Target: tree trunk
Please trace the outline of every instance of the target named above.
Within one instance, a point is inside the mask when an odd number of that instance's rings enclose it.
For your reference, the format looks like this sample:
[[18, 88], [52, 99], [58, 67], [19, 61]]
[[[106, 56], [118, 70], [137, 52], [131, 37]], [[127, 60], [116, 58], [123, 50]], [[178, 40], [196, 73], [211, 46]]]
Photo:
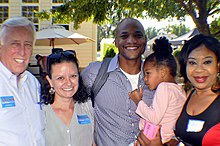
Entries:
[[[211, 35], [211, 34], [209, 26], [207, 22], [208, 14], [209, 16], [209, 11], [207, 9], [207, 0], [194, 0], [193, 1], [189, 1], [188, 5], [187, 3], [186, 5], [183, 0], [181, 3], [185, 10], [191, 17], [196, 25], [196, 26], [200, 33], [204, 34], [205, 35]], [[193, 2], [194, 1], [195, 3], [197, 7], [197, 12], [194, 8]]]
[[211, 35], [209, 26], [206, 19], [201, 19], [201, 17], [198, 19], [194, 20], [194, 24], [195, 23], [197, 28], [201, 34], [207, 35]]

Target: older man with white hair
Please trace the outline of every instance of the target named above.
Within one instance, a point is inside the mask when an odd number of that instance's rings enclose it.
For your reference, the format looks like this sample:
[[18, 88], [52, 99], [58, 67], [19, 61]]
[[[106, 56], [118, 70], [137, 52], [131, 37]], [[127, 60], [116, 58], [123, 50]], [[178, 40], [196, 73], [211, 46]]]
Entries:
[[43, 117], [40, 104], [38, 104], [40, 100], [40, 85], [37, 79], [30, 72], [26, 71], [32, 52], [35, 41], [35, 28], [32, 22], [30, 22], [27, 18], [21, 17], [17, 17], [15, 18], [11, 18], [7, 20], [2, 24], [1, 29], [0, 37], [1, 43], [0, 49], [1, 53], [0, 60], [0, 122], [0, 146], [44, 146], [45, 142], [43, 134]]

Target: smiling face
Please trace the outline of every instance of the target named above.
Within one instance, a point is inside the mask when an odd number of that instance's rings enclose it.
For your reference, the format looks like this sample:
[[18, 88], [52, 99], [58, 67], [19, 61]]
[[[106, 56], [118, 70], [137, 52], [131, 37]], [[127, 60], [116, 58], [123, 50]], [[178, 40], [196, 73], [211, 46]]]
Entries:
[[3, 41], [1, 47], [1, 61], [13, 74], [18, 75], [25, 71], [26, 67], [27, 68], [30, 58], [32, 52], [34, 39], [33, 35], [34, 34], [26, 29], [27, 28], [21, 27], [17, 27], [9, 29], [8, 28], [7, 34], [4, 36]]
[[212, 51], [208, 49], [203, 45], [195, 49], [189, 54], [187, 62], [186, 69], [187, 76], [190, 81], [195, 88], [200, 90], [207, 89], [211, 89], [212, 85], [216, 82], [217, 78], [218, 68], [217, 56]]
[[72, 98], [75, 93], [77, 92], [79, 84], [79, 77], [77, 68], [75, 64], [76, 63], [70, 62], [63, 62], [61, 63], [52, 65], [51, 72], [51, 79], [49, 79], [47, 78], [51, 86], [54, 87], [55, 91], [55, 98]]
[[120, 56], [126, 59], [126, 60], [130, 60], [140, 58], [143, 53], [145, 49], [146, 42], [146, 38], [144, 32], [143, 26], [137, 21], [136, 21], [128, 19], [119, 24], [119, 25], [116, 31], [117, 31], [116, 33], [115, 44], [119, 51]]

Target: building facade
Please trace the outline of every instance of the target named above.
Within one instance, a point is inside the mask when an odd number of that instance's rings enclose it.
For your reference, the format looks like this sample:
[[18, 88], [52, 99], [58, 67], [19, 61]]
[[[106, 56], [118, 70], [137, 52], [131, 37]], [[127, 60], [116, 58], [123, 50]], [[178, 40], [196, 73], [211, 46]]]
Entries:
[[[58, 6], [63, 4], [64, 0], [0, 0], [0, 25], [7, 19], [11, 17], [19, 16], [23, 16], [26, 17], [34, 23], [37, 31], [44, 27], [45, 27], [52, 24], [52, 20], [48, 21], [44, 20], [40, 20], [36, 15], [36, 12], [39, 12], [43, 10], [50, 10], [50, 9]], [[73, 28], [73, 23], [67, 24], [53, 24], [56, 25], [60, 25], [64, 26], [67, 30], [81, 34], [91, 38], [96, 41], [94, 42], [90, 42], [83, 44], [78, 45], [74, 44], [73, 45], [55, 46], [55, 48], [62, 48], [65, 50], [75, 50], [78, 58], [79, 60], [80, 67], [82, 68], [86, 67], [89, 63], [96, 60], [97, 48], [97, 25], [92, 23], [93, 22], [89, 21], [81, 24], [79, 29], [75, 30]], [[32, 55], [30, 64], [36, 64], [35, 54], [39, 54], [43, 56], [46, 56], [51, 53], [51, 46], [35, 46], [33, 50], [33, 54]]]

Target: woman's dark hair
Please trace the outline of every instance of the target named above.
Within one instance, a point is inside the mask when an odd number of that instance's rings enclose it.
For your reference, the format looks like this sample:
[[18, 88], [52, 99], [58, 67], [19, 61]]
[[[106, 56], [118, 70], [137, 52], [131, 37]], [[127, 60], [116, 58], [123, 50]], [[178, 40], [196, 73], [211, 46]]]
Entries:
[[36, 58], [38, 61], [39, 58], [42, 59], [42, 56], [38, 54], [35, 56], [35, 60]]
[[156, 39], [154, 44], [153, 45], [153, 49], [154, 53], [150, 54], [145, 60], [145, 64], [147, 62], [151, 62], [155, 64], [157, 67], [164, 66], [168, 67], [170, 72], [171, 76], [175, 77], [177, 73], [177, 64], [175, 58], [172, 54], [172, 50], [173, 52], [171, 45], [166, 37], [161, 37], [158, 39]]
[[[202, 35], [204, 34], [200, 34], [195, 36], [194, 37], [187, 41], [186, 42], [182, 48], [181, 52], [180, 50], [180, 55], [178, 59], [179, 60], [180, 68], [180, 72], [181, 74], [184, 78], [184, 83], [187, 83], [189, 80], [187, 76], [186, 69], [187, 62], [189, 54], [194, 50], [199, 47], [203, 45], [208, 49], [212, 51], [216, 55], [217, 59], [217, 63], [219, 63], [220, 55], [220, 42], [215, 38], [210, 36]], [[218, 89], [219, 87], [219, 80], [218, 82]]]
[[[86, 88], [83, 83], [83, 81], [80, 75], [79, 68], [78, 60], [77, 60], [76, 56], [75, 51], [69, 50], [67, 51], [63, 51], [50, 54], [47, 58], [47, 74], [51, 79], [51, 70], [53, 65], [58, 64], [65, 62], [71, 62], [75, 64], [78, 70], [79, 78], [79, 86], [77, 92], [73, 95], [73, 99], [75, 102], [82, 103], [86, 102], [88, 100], [88, 96]], [[47, 105], [48, 104], [52, 104], [54, 101], [54, 94], [49, 94], [50, 86], [48, 82], [46, 82], [46, 85], [42, 88], [41, 97], [41, 102]]]

